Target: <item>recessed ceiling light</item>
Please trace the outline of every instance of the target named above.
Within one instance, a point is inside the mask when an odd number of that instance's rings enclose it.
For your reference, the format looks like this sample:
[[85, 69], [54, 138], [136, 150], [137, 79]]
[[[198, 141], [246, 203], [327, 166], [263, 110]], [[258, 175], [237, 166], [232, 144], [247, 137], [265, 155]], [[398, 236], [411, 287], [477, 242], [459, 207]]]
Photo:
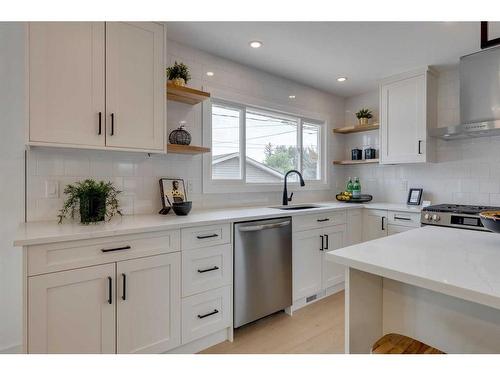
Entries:
[[347, 80], [347, 78], [345, 77], [341, 77], [337, 78], [338, 83], [339, 82], [343, 82]]
[[249, 43], [250, 47], [251, 47], [255, 49], [258, 48], [259, 48], [264, 44], [260, 41], [252, 41]]
[[294, 99], [297, 97], [294, 95], [289, 95], [289, 99]]
[[207, 74], [206, 75], [211, 77], [214, 76], [214, 72], [210, 71], [209, 71], [205, 73]]

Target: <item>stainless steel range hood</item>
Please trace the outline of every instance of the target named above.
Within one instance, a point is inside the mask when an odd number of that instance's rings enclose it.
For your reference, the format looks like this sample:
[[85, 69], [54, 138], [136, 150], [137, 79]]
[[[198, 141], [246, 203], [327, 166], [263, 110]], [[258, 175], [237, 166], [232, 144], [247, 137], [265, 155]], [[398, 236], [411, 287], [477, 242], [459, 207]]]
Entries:
[[459, 70], [460, 74], [460, 112], [461, 124], [453, 126], [432, 129], [430, 132], [431, 136], [438, 137], [447, 140], [500, 135], [500, 46], [483, 51], [462, 57], [461, 56]]

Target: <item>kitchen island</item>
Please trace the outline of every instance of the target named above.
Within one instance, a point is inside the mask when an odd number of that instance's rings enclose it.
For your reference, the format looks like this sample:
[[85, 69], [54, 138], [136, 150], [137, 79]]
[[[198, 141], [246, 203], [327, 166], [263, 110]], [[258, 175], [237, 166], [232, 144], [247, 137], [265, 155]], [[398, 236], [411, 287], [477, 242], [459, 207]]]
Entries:
[[369, 353], [373, 343], [384, 334], [392, 332], [403, 334], [419, 340], [448, 353], [500, 353], [500, 235], [476, 231], [427, 226], [418, 229], [332, 251], [327, 254], [327, 260], [346, 266], [345, 321], [345, 353]]

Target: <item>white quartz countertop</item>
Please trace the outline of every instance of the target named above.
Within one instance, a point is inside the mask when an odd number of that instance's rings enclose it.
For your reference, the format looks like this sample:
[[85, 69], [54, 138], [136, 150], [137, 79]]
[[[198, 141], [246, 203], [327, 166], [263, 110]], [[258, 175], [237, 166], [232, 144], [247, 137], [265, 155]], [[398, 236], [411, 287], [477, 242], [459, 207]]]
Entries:
[[387, 210], [411, 212], [420, 212], [420, 207], [412, 208], [402, 204], [382, 203], [356, 204], [333, 201], [319, 202], [310, 203], [321, 207], [302, 210], [283, 210], [267, 207], [243, 207], [194, 211], [186, 216], [177, 216], [172, 212], [167, 215], [132, 215], [113, 218], [110, 222], [86, 225], [78, 223], [68, 223], [58, 224], [54, 221], [48, 221], [30, 222], [21, 224], [17, 231], [14, 243], [15, 246], [24, 246], [85, 239], [90, 238], [149, 232], [201, 225], [207, 225], [228, 222], [254, 220], [277, 217], [294, 216], [318, 213], [325, 211], [360, 208], [369, 208]]
[[467, 300], [500, 309], [500, 234], [468, 230], [439, 227], [426, 226], [417, 229], [328, 252], [326, 256], [328, 260], [356, 269]]
[[110, 236], [150, 232], [202, 225], [208, 225], [226, 222], [243, 221], [312, 214], [335, 210], [362, 208], [363, 205], [347, 203], [331, 202], [312, 203], [321, 207], [301, 210], [283, 210], [267, 207], [244, 207], [213, 210], [193, 211], [188, 216], [177, 216], [172, 213], [165, 215], [133, 215], [113, 218], [110, 222], [95, 224], [83, 225], [79, 223], [68, 223], [58, 224], [54, 221], [29, 222], [21, 224], [16, 234], [14, 246], [24, 246]]

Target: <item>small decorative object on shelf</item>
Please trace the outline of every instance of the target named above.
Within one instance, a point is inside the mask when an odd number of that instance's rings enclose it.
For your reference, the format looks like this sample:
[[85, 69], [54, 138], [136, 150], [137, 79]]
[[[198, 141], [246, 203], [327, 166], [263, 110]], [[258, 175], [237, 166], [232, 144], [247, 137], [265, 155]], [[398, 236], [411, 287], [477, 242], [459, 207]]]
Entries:
[[188, 145], [191, 143], [191, 136], [189, 132], [185, 130], [186, 123], [185, 121], [181, 121], [178, 128], [172, 131], [169, 135], [169, 141], [171, 144]]
[[357, 148], [351, 150], [351, 159], [354, 160], [362, 160], [362, 150]]
[[180, 86], [184, 86], [189, 81], [191, 77], [189, 72], [189, 68], [183, 63], [178, 63], [175, 61], [174, 65], [166, 69], [168, 80], [172, 82], [175, 85]]
[[193, 202], [187, 201], [187, 196], [183, 179], [175, 178], [161, 178], [159, 181], [163, 208], [159, 213], [164, 215], [168, 214], [172, 207], [174, 211], [177, 215], [187, 215], [191, 209]]
[[359, 123], [359, 126], [364, 126], [368, 125], [368, 120], [372, 118], [373, 116], [371, 110], [363, 108], [363, 109], [360, 110], [355, 114], [358, 119]]
[[112, 182], [96, 181], [92, 179], [88, 179], [65, 186], [64, 193], [67, 197], [61, 210], [58, 216], [59, 223], [62, 223], [63, 218], [70, 216], [73, 220], [78, 212], [81, 223], [86, 224], [109, 220], [117, 214], [122, 215], [121, 211], [118, 209], [119, 205], [117, 197], [121, 192], [115, 188]]

